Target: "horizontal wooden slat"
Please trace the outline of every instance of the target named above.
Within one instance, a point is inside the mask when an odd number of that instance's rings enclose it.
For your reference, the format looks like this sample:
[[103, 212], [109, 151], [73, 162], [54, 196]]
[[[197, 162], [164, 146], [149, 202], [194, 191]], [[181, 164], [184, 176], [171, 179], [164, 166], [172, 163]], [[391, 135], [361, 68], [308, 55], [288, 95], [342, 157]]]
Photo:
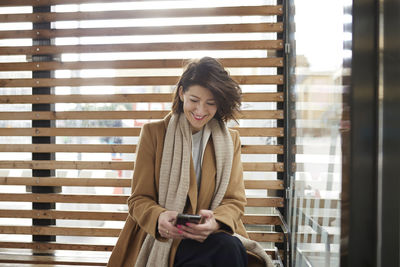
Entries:
[[165, 117], [171, 111], [167, 110], [157, 110], [153, 111], [76, 111], [54, 112], [35, 112], [37, 111], [29, 112], [0, 112], [0, 120], [105, 120], [128, 119], [161, 119]]
[[[0, 218], [23, 218], [46, 219], [51, 219], [74, 220], [100, 220], [121, 221], [125, 221], [127, 217], [127, 212], [110, 212], [88, 211], [75, 211], [53, 210], [14, 210], [0, 209]], [[244, 224], [274, 225], [279, 225], [282, 223], [278, 215], [247, 215], [245, 214], [242, 219]]]
[[[123, 103], [130, 102], [134, 103], [139, 102], [171, 102], [172, 98], [172, 94], [166, 93], [161, 93], [157, 94], [153, 93], [148, 93], [146, 94], [128, 94], [94, 95], [0, 95], [0, 103], [5, 104], [27, 104], [31, 103], [35, 104], [46, 103]], [[244, 93], [243, 96], [242, 102], [283, 102], [283, 93]]]
[[43, 226], [16, 226], [0, 225], [0, 234], [13, 234], [46, 235], [69, 236], [81, 236], [104, 237], [118, 237], [121, 230], [120, 229], [102, 228], [86, 227], [88, 228], [69, 227], [65, 227], [49, 226], [51, 227]]
[[68, 250], [91, 251], [112, 251], [114, 246], [110, 245], [103, 245], [99, 244], [95, 245], [91, 244], [68, 244], [62, 243], [46, 242], [8, 242], [0, 241], [0, 248], [9, 248], [30, 249], [41, 250], [45, 251], [50, 250]]
[[[242, 145], [241, 150], [242, 154], [283, 154], [283, 146], [279, 145]], [[0, 151], [1, 149], [1, 144], [0, 146]]]
[[[0, 177], [0, 185], [18, 185], [41, 186], [69, 186], [112, 187], [131, 187], [131, 178], [74, 178], [52, 177]], [[283, 189], [283, 181], [279, 180], [244, 180], [245, 188], [248, 189], [262, 189], [267, 190], [271, 189], [275, 190], [279, 190]]]
[[237, 130], [242, 137], [251, 137], [249, 136], [258, 137], [283, 137], [284, 133], [283, 132], [283, 128], [265, 128], [247, 127], [237, 127], [233, 128], [233, 129]]
[[[127, 119], [162, 119], [171, 112], [168, 110], [155, 110], [151, 111], [71, 111], [49, 112], [42, 111], [26, 112], [0, 112], [0, 120], [104, 120]], [[237, 114], [237, 119], [283, 119], [283, 110], [244, 110]]]
[[278, 93], [280, 92], [276, 93], [244, 93], [243, 95], [242, 102], [283, 102], [284, 100], [284, 98], [283, 93]]
[[268, 225], [281, 225], [282, 223], [278, 215], [247, 215], [245, 214], [242, 218], [243, 223], [245, 224], [249, 224]]
[[249, 162], [242, 162], [244, 171], [259, 171], [270, 172], [268, 171], [277, 172], [283, 172], [283, 163], [273, 163], [255, 162], [257, 163]]
[[260, 242], [283, 242], [283, 233], [273, 232], [265, 232], [251, 231], [246, 232], [248, 233], [250, 239]]
[[[127, 204], [128, 195], [106, 195], [72, 194], [54, 194], [50, 193], [46, 194], [28, 193], [0, 193], [0, 201], [30, 202], [45, 203], [91, 203], [114, 204]], [[252, 207], [283, 207], [283, 198], [275, 197], [248, 197], [247, 200], [247, 206]]]
[[247, 200], [247, 206], [250, 207], [283, 207], [284, 205], [283, 198], [277, 197], [258, 197], [260, 198], [254, 197], [248, 197]]
[[154, 77], [148, 76], [150, 77], [121, 77], [99, 78], [53, 78], [31, 79], [0, 79], [0, 85], [3, 87], [34, 87], [41, 86], [45, 87], [54, 86], [84, 86], [107, 85], [123, 86], [128, 85], [174, 85], [178, 81], [179, 77], [175, 76], [162, 76]]
[[13, 128], [15, 129], [7, 128], [0, 128], [0, 136], [139, 136], [140, 132], [140, 128]]
[[261, 32], [283, 32], [283, 23], [277, 22], [279, 23], [267, 23], [235, 24], [198, 25], [185, 25], [163, 26], [132, 27], [114, 28], [89, 28], [67, 29], [56, 29], [48, 30], [44, 29], [24, 30], [4, 31], [0, 31], [0, 39], [13, 38], [11, 39], [20, 38], [46, 38], [73, 37], [98, 36], [115, 36], [138, 35], [172, 34], [181, 34], [226, 33], [238, 33]]
[[269, 189], [280, 190], [284, 189], [284, 185], [282, 180], [244, 180], [245, 188], [248, 189], [262, 189], [267, 190]]
[[[121, 145], [109, 144], [91, 144], [87, 145], [83, 144], [0, 144], [0, 151], [5, 152], [64, 152], [87, 153], [135, 153], [136, 149], [136, 145], [132, 144]], [[242, 145], [241, 150], [241, 154], [283, 154], [283, 146], [279, 145]]]
[[30, 202], [43, 203], [87, 203], [118, 204], [127, 204], [128, 195], [93, 195], [81, 194], [77, 195], [67, 194], [46, 194], [24, 193], [16, 193], [14, 194], [0, 193], [0, 201]]
[[284, 115], [283, 110], [242, 110], [237, 116], [238, 119], [283, 119], [284, 117]]
[[[5, 104], [31, 103], [35, 104], [46, 103], [125, 103], [130, 102], [134, 103], [141, 102], [172, 102], [172, 94], [166, 93], [147, 93], [143, 94], [114, 94], [92, 95], [0, 95], [0, 103]], [[271, 98], [273, 97], [271, 94]]]
[[[0, 136], [139, 136], [140, 132], [140, 128], [133, 127], [131, 128], [0, 128]], [[245, 127], [233, 127], [233, 129], [237, 130], [242, 137], [248, 136], [259, 137], [264, 137], [268, 136], [277, 137], [283, 137], [283, 128], [267, 128]]]
[[[123, 86], [130, 85], [175, 85], [180, 78], [177, 76], [151, 76], [147, 77], [122, 77], [100, 78], [52, 78], [30, 79], [0, 79], [0, 87], [36, 87], [41, 86], [45, 87], [64, 86], [84, 86], [107, 85]], [[249, 84], [283, 84], [283, 75], [256, 75], [252, 76], [248, 75], [246, 76], [232, 76], [232, 78], [242, 85]]]
[[[31, 71], [44, 70], [69, 70], [92, 69], [114, 69], [157, 68], [182, 68], [189, 59], [149, 59], [147, 60], [124, 60], [102, 61], [88, 61], [66, 62], [14, 62], [0, 63], [0, 71], [22, 71], [27, 70]], [[272, 58], [230, 58], [218, 59], [224, 67], [283, 67], [283, 58], [280, 57]]]
[[118, 52], [136, 52], [163, 51], [180, 51], [203, 50], [254, 50], [283, 49], [283, 40], [262, 40], [260, 41], [230, 41], [190, 42], [168, 43], [134, 43], [130, 44], [94, 45], [70, 45], [48, 46], [21, 46], [17, 47], [13, 46], [7, 46], [0, 47], [0, 55], [36, 55], [51, 54], [74, 53], [95, 53]]
[[[4, 0], [0, 1], [0, 6], [36, 6], [55, 5], [59, 5], [66, 4], [66, 0]], [[69, 4], [76, 4], [95, 3], [114, 3], [118, 1], [114, 0], [67, 0], [68, 5]], [[120, 2], [137, 2], [138, 0], [120, 0]], [[157, 0], [160, 1], [171, 1], [169, 0]], [[177, 1], [188, 1], [186, 0], [174, 0]]]
[[74, 178], [52, 177], [0, 177], [0, 185], [17, 185], [40, 186], [76, 186], [87, 187], [85, 186], [94, 187], [130, 187], [132, 179], [128, 178]]
[[227, 7], [199, 8], [167, 9], [132, 10], [122, 11], [83, 12], [58, 12], [35, 14], [28, 13], [22, 14], [14, 14], [0, 15], [0, 22], [32, 22], [36, 23], [45, 22], [79, 20], [97, 20], [114, 19], [163, 18], [181, 17], [224, 16], [245, 16], [258, 15], [262, 16], [271, 15], [282, 15], [282, 6], [276, 5], [278, 6], [249, 6]]
[[134, 165], [134, 161], [123, 161], [125, 162], [117, 161], [65, 161], [43, 160], [22, 161], [10, 160], [4, 160], [0, 162], [0, 169], [48, 169], [75, 169], [80, 170], [84, 169], [99, 170], [133, 170]]
[[[5, 262], [4, 257], [2, 261], [3, 251], [6, 247], [8, 252], [10, 248], [14, 249], [11, 254], [14, 259], [16, 254], [18, 249], [33, 249], [36, 251], [61, 250], [69, 250], [92, 251], [112, 251], [114, 246], [110, 245], [101, 245], [79, 244], [70, 244], [50, 242], [5, 242], [0, 241], [0, 248], [4, 248], [0, 252], [0, 262]], [[266, 253], [274, 258], [275, 250], [271, 249], [265, 249]], [[97, 263], [96, 258], [92, 260], [95, 261], [97, 265], [106, 265], [108, 258], [104, 259], [104, 264]], [[101, 260], [98, 257], [97, 260]]]
[[52, 219], [75, 220], [98, 220], [125, 221], [127, 214], [126, 212], [110, 212], [88, 211], [73, 211], [51, 210], [0, 210], [0, 218], [23, 218], [46, 219]]
[[[62, 227], [50, 226], [52, 227], [42, 226], [10, 226], [0, 225], [0, 234], [22, 234], [47, 235], [70, 236], [81, 236], [104, 237], [118, 237], [121, 230], [120, 229], [102, 228], [94, 228]], [[269, 232], [264, 232], [248, 231], [249, 237], [254, 240], [261, 242], [283, 242], [283, 233]]]
[[[19, 254], [19, 249], [31, 249], [37, 252], [41, 251], [46, 252], [50, 250], [69, 250], [92, 251], [111, 251], [114, 247], [110, 245], [99, 245], [77, 244], [70, 244], [50, 242], [0, 242], [0, 248], [7, 248], [0, 250], [0, 263], [15, 263], [50, 264], [70, 265], [97, 266], [106, 266], [108, 260], [108, 256], [103, 258], [96, 255], [96, 257], [91, 257], [88, 259], [80, 257], [72, 257], [73, 260], [67, 259], [70, 257], [58, 256], [47, 256], [49, 255], [35, 256], [27, 255], [25, 251], [24, 251]], [[265, 252], [272, 257], [275, 258], [275, 249], [265, 249]], [[22, 262], [15, 258], [16, 254]]]
[[71, 255], [70, 257], [63, 256], [47, 255], [40, 255], [40, 253], [36, 253], [36, 255], [28, 255], [23, 253], [19, 254], [16, 252], [10, 254], [2, 253], [0, 250], [0, 263], [9, 263], [4, 266], [10, 266], [9, 264], [13, 264], [12, 266], [23, 266], [27, 267], [31, 266], [26, 264], [32, 264], [32, 266], [64, 266], [64, 265], [71, 266], [82, 266], [80, 267], [89, 266], [106, 266], [107, 258], [89, 257], [75, 256]]
[[[64, 256], [54, 256], [34, 255], [34, 256], [22, 254], [18, 254], [14, 252], [14, 253], [8, 255], [4, 253], [0, 254], [0, 263], [6, 264], [5, 266], [21, 266], [51, 266], [79, 266], [83, 267], [88, 266], [107, 266], [108, 257], [103, 259], [103, 258], [100, 259], [91, 257], [86, 259], [79, 256], [72, 256], [68, 257]], [[264, 251], [273, 258], [275, 258], [275, 250], [269, 249]], [[100, 1], [105, 1], [103, 0], [97, 0]]]
[[[10, 160], [4, 160], [0, 162], [0, 169], [47, 169], [74, 169], [81, 170], [85, 169], [96, 170], [133, 170], [134, 166], [134, 161], [66, 161], [40, 160], [25, 161]], [[283, 163], [266, 163], [262, 162], [258, 163], [252, 163], [244, 162], [243, 167], [244, 171], [263, 171], [267, 172], [270, 171], [283, 172]]]
[[[5, 152], [64, 152], [87, 153], [135, 153], [136, 149], [136, 145], [130, 145], [98, 144], [91, 144], [87, 145], [81, 144], [0, 144], [0, 151]], [[254, 148], [254, 150], [260, 151], [267, 151], [269, 148]], [[273, 147], [271, 152], [275, 153]], [[241, 153], [247, 153], [243, 152], [243, 148]]]

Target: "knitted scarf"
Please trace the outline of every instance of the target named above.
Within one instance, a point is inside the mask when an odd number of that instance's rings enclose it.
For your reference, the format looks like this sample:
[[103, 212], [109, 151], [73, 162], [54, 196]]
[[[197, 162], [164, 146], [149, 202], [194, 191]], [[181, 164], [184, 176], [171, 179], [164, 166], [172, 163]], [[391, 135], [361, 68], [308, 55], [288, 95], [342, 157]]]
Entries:
[[[165, 136], [160, 171], [160, 175], [158, 199], [158, 204], [164, 207], [168, 210], [173, 210], [181, 213], [184, 209], [186, 202], [190, 181], [190, 167], [192, 140], [192, 131], [188, 121], [184, 115], [173, 114], [169, 122]], [[226, 126], [221, 127], [217, 120], [212, 119], [206, 125], [211, 131], [215, 151], [216, 163], [216, 186], [210, 208], [213, 210], [218, 207], [224, 196], [229, 183], [232, 165], [233, 155], [233, 143], [229, 132]], [[170, 250], [173, 240], [171, 239], [165, 242], [160, 242], [150, 235], [147, 234], [140, 251], [135, 266], [138, 267], [150, 267], [159, 266], [164, 267], [168, 266]], [[266, 266], [270, 266], [271, 261], [258, 243], [235, 234], [241, 240], [245, 247], [265, 257]], [[255, 247], [259, 251], [254, 251]]]
[[[184, 115], [173, 114], [168, 125], [165, 137], [161, 164], [158, 199], [159, 204], [169, 210], [173, 210], [179, 212], [183, 212], [186, 202], [190, 181], [190, 170], [192, 131], [188, 121]], [[221, 127], [217, 120], [213, 119], [205, 126], [210, 128], [215, 150], [216, 162], [216, 186], [211, 205], [211, 210], [215, 209], [220, 203], [224, 196], [229, 182], [233, 156], [233, 145], [231, 137], [228, 130], [225, 126]], [[140, 267], [149, 266], [168, 266], [169, 254], [172, 243], [171, 239], [166, 242], [160, 242], [148, 234], [145, 239], [138, 256], [135, 266]]]

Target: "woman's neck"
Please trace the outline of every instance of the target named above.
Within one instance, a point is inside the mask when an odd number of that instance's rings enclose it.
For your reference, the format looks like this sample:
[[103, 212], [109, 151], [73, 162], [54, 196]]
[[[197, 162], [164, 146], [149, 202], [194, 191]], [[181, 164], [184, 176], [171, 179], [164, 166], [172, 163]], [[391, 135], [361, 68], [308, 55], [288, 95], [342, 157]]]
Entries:
[[197, 133], [202, 130], [203, 130], [204, 126], [200, 129], [198, 129], [192, 128], [192, 135]]

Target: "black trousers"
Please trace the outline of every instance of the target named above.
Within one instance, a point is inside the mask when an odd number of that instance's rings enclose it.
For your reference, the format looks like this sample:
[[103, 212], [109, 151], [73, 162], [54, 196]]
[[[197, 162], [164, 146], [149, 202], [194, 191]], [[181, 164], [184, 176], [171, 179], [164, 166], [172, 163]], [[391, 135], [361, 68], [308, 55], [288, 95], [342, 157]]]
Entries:
[[181, 241], [176, 254], [174, 263], [174, 267], [222, 267], [226, 266], [233, 267], [243, 267], [247, 266], [247, 262], [248, 260], [246, 250], [239, 239], [226, 233], [220, 232], [219, 233], [211, 234], [203, 243], [190, 239], [185, 239]]

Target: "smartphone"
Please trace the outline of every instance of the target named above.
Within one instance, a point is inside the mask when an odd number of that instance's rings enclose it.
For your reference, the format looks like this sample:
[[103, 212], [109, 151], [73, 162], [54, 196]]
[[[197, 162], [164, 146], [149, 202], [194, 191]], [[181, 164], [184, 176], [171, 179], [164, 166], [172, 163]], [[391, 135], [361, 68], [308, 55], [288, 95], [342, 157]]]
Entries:
[[184, 225], [187, 223], [192, 223], [199, 224], [203, 223], [202, 216], [200, 215], [185, 214], [179, 213], [177, 216], [176, 223], [174, 224], [179, 225]]

